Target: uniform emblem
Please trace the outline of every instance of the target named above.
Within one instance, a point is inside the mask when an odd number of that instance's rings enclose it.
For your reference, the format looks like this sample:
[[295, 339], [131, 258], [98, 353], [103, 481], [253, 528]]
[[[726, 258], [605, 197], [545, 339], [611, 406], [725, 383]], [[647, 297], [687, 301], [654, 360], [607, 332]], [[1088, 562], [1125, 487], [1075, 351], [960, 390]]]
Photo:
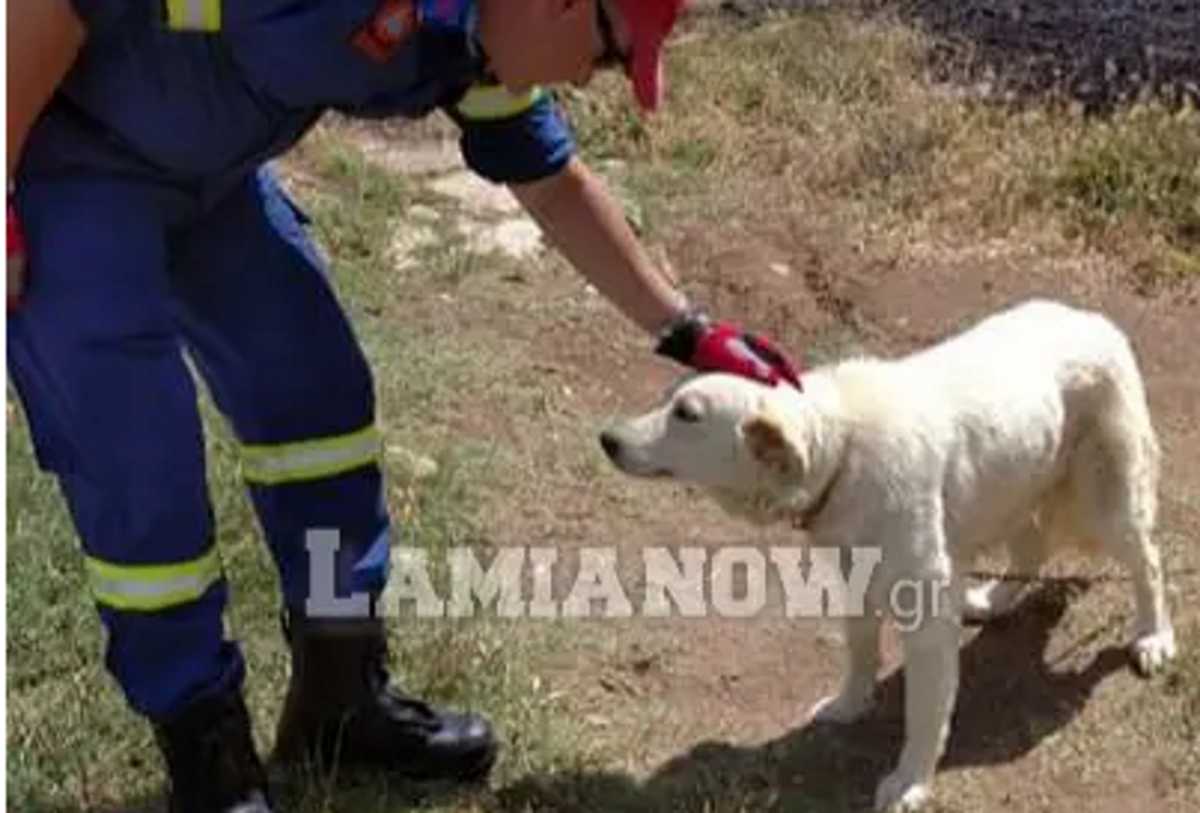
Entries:
[[354, 33], [351, 40], [352, 45], [371, 60], [381, 64], [387, 62], [416, 31], [420, 23], [420, 17], [416, 0], [383, 0], [369, 20]]

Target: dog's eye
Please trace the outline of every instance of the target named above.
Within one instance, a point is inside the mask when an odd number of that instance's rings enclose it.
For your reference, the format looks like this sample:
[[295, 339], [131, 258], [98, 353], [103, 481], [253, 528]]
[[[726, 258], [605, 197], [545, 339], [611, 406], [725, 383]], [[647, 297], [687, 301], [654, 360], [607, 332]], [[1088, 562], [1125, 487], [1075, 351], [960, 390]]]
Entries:
[[690, 423], [699, 423], [702, 418], [700, 410], [695, 403], [685, 399], [676, 403], [672, 412], [673, 417], [681, 422]]

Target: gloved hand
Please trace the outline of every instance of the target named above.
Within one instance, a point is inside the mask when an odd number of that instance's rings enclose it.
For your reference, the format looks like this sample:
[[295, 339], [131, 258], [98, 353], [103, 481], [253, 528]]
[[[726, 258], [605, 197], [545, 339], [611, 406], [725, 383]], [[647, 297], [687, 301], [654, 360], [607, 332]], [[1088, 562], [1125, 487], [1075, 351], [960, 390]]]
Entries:
[[7, 237], [7, 310], [10, 314], [19, 307], [25, 284], [26, 266], [26, 247], [23, 232], [10, 196], [7, 202], [6, 223]]
[[769, 339], [746, 331], [731, 322], [712, 321], [700, 311], [691, 311], [666, 328], [654, 352], [701, 371], [719, 371], [743, 376], [773, 386], [784, 380], [801, 390], [798, 369]]

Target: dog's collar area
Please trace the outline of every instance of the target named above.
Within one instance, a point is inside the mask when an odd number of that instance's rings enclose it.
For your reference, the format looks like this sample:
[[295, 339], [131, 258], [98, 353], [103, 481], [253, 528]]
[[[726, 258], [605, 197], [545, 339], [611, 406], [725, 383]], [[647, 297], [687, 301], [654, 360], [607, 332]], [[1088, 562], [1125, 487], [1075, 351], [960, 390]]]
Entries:
[[840, 465], [829, 479], [816, 499], [803, 509], [790, 512], [789, 518], [792, 528], [799, 530], [808, 530], [821, 512], [826, 508], [834, 488], [838, 481], [842, 470]]

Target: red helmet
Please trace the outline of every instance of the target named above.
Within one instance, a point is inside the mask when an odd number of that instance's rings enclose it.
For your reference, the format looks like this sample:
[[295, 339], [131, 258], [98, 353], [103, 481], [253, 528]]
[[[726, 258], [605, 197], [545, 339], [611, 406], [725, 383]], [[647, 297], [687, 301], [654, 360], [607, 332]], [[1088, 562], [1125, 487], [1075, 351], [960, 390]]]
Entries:
[[619, 13], [629, 37], [630, 49], [628, 69], [635, 95], [641, 107], [648, 111], [657, 109], [662, 99], [664, 80], [661, 58], [662, 47], [672, 30], [680, 14], [687, 5], [688, 0], [612, 0], [613, 5]]

